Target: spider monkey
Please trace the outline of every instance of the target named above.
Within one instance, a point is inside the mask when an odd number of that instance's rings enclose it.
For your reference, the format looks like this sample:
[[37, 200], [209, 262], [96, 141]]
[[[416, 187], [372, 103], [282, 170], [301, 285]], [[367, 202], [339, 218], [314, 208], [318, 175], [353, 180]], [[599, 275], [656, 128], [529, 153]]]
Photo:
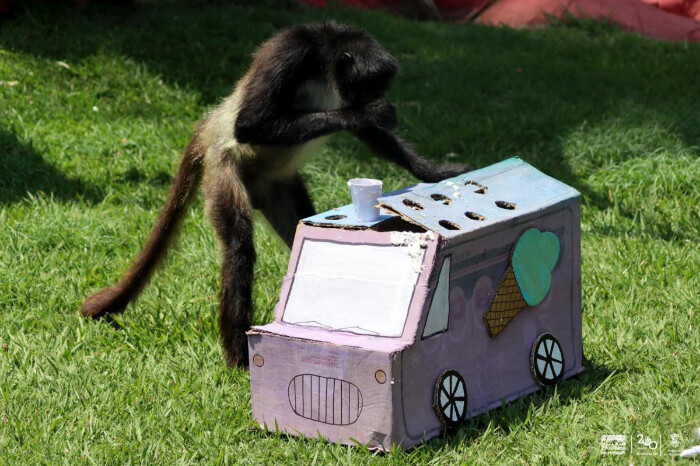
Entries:
[[118, 283], [87, 297], [80, 308], [83, 315], [98, 318], [107, 314], [122, 312], [147, 283], [155, 268], [165, 255], [186, 209], [201, 181], [205, 197], [205, 209], [216, 231], [223, 255], [221, 282], [219, 328], [229, 366], [248, 366], [246, 331], [251, 327], [253, 270], [256, 257], [253, 242], [253, 209], [259, 209], [284, 241], [291, 246], [299, 219], [316, 214], [311, 199], [298, 170], [304, 161], [319, 147], [325, 136], [344, 130], [353, 134], [376, 154], [401, 166], [423, 181], [434, 182], [468, 171], [469, 167], [461, 164], [437, 165], [423, 158], [391, 131], [397, 124], [395, 108], [382, 99], [398, 69], [398, 61], [371, 36], [360, 30], [333, 22], [300, 25], [284, 30], [261, 45], [254, 54], [252, 64], [230, 95], [206, 118], [196, 125], [179, 167], [165, 205], [142, 251]]

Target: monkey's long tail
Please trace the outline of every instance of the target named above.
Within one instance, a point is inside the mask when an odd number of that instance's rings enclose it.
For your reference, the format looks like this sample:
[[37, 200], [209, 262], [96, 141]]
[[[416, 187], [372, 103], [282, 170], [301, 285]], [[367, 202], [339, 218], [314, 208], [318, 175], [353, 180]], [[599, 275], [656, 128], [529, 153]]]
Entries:
[[82, 315], [98, 318], [108, 313], [118, 313], [124, 311], [129, 302], [135, 298], [147, 283], [158, 265], [166, 255], [169, 247], [175, 238], [180, 224], [187, 207], [194, 197], [202, 176], [204, 154], [195, 131], [195, 135], [187, 147], [170, 191], [165, 205], [144, 247], [133, 264], [116, 285], [101, 290], [85, 299], [81, 308]]

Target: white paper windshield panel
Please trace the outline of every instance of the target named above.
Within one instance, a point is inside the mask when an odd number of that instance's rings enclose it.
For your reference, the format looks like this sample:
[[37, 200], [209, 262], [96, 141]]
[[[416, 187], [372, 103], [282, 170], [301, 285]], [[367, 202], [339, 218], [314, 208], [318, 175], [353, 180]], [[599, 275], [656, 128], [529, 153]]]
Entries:
[[343, 244], [330, 242], [306, 240], [303, 245], [282, 321], [288, 323], [321, 327], [327, 329], [396, 337], [401, 336], [418, 275], [416, 264], [422, 263], [424, 252], [418, 257], [412, 257], [405, 246], [380, 246], [356, 244]]
[[415, 271], [414, 261], [422, 262], [422, 256], [416, 259], [412, 258], [406, 246], [396, 246], [389, 244], [385, 246], [306, 240], [303, 244], [295, 276], [307, 274], [326, 276], [334, 276], [352, 279], [414, 285], [418, 275]]

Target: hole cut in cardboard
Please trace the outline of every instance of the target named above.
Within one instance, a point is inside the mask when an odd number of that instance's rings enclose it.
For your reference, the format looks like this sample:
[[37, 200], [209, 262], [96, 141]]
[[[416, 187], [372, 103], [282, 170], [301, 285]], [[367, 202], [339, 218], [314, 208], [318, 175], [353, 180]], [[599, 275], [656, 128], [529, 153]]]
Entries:
[[518, 207], [517, 206], [516, 204], [504, 201], [495, 201], [495, 204], [500, 208], [510, 210], [514, 210]]
[[454, 223], [447, 220], [441, 220], [437, 223], [439, 223], [439, 225], [448, 230], [460, 230], [461, 228], [460, 226]]
[[432, 194], [430, 197], [435, 201], [441, 202], [445, 205], [449, 205], [453, 202], [452, 201], [449, 197], [445, 196], [446, 195], [435, 193], [437, 194]]
[[325, 217], [326, 220], [342, 220], [346, 218], [348, 218], [344, 215], [330, 215]]
[[473, 212], [468, 212], [470, 211], [466, 212], [465, 211], [465, 216], [470, 219], [472, 220], [479, 221], [483, 221], [486, 219], [483, 215]]
[[424, 208], [421, 204], [409, 199], [405, 199], [401, 202], [403, 202], [403, 204], [410, 208], [414, 210], [418, 210], [419, 211], [424, 209]]
[[480, 194], [484, 194], [488, 191], [487, 187], [476, 182], [472, 180], [468, 180], [463, 184], [468, 185], [472, 185], [477, 187], [478, 189], [474, 191], [475, 193]]

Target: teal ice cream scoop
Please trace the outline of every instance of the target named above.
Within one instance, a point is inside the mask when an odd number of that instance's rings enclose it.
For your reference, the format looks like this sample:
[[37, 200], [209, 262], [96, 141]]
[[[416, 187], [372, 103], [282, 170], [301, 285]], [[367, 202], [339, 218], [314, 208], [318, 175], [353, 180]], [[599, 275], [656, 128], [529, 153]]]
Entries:
[[551, 273], [558, 260], [560, 251], [560, 245], [558, 237], [552, 232], [542, 232], [535, 228], [531, 228], [524, 232], [518, 241], [513, 251], [512, 258], [512, 265], [515, 277], [524, 299], [530, 307], [538, 304], [546, 297], [551, 285]]

